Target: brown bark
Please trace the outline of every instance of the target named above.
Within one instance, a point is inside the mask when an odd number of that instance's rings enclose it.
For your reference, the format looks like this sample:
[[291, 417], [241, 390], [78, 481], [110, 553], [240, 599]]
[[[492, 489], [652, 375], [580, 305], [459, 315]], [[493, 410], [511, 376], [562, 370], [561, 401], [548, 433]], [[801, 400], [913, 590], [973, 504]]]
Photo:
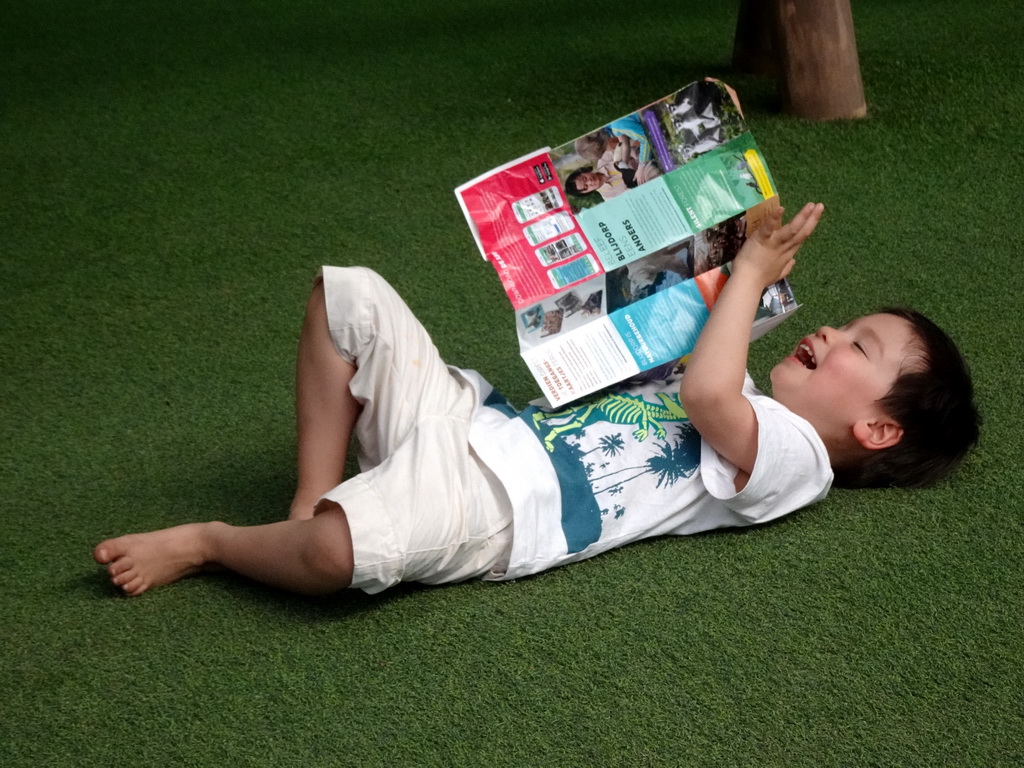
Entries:
[[788, 110], [801, 117], [816, 120], [827, 120], [865, 117], [867, 112], [849, 0], [775, 0], [777, 4], [777, 54], [779, 65], [779, 85], [784, 104]]
[[853, 23], [850, 0], [741, 0], [733, 49], [733, 63], [739, 70], [759, 74], [775, 74], [785, 109], [799, 116], [816, 121], [865, 117], [866, 109]]

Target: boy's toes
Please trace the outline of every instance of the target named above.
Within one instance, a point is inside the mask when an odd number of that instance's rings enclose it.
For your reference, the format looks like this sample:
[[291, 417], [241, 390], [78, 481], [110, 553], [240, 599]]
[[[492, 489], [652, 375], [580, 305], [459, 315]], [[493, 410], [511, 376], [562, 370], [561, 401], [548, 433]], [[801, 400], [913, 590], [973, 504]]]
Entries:
[[107, 569], [109, 574], [112, 578], [117, 577], [129, 571], [134, 567], [134, 563], [132, 559], [128, 557], [121, 557], [108, 564]]
[[108, 539], [96, 545], [93, 551], [93, 557], [98, 564], [105, 565], [112, 563], [125, 555], [125, 545], [127, 537], [117, 537], [119, 538]]
[[146, 584], [141, 576], [136, 576], [121, 586], [122, 590], [129, 596], [135, 596], [142, 593], [146, 588]]

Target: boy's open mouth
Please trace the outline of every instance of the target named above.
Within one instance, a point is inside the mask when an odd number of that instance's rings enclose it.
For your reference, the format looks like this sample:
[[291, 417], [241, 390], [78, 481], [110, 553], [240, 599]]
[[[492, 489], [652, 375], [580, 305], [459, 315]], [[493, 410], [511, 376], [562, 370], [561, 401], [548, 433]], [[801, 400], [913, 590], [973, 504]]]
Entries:
[[807, 368], [811, 370], [816, 369], [817, 365], [816, 358], [813, 350], [809, 344], [804, 341], [799, 344], [795, 352], [795, 356], [798, 361]]

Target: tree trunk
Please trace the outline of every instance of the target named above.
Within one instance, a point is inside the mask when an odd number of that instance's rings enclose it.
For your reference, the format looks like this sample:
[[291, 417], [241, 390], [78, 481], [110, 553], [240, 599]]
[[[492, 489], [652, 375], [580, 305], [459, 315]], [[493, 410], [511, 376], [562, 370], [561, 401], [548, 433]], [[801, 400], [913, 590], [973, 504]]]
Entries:
[[741, 0], [737, 20], [732, 59], [733, 66], [741, 71], [759, 75], [776, 75], [778, 69], [773, 42], [773, 28], [776, 22], [776, 18], [773, 7], [774, 0]]
[[776, 56], [779, 66], [778, 81], [785, 108], [801, 117], [816, 120], [863, 118], [867, 112], [849, 0], [767, 0], [775, 5], [777, 16]]

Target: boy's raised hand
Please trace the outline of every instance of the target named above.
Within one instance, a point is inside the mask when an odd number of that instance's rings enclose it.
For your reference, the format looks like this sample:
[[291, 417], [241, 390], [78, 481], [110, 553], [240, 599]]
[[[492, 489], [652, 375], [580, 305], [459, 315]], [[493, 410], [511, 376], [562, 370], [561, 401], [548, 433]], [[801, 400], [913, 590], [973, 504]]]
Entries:
[[680, 400], [691, 422], [706, 442], [738, 469], [734, 482], [737, 492], [743, 488], [755, 464], [758, 448], [758, 426], [753, 407], [743, 394], [750, 330], [764, 288], [787, 276], [793, 265], [796, 252], [818, 224], [823, 210], [823, 205], [808, 203], [788, 224], [782, 225], [782, 208], [748, 238], [733, 261], [732, 276], [727, 280], [693, 349], [680, 387]]
[[808, 203], [787, 224], [782, 225], [783, 208], [778, 208], [773, 217], [764, 223], [742, 246], [734, 261], [733, 274], [750, 271], [757, 275], [760, 286], [767, 287], [787, 276], [794, 265], [796, 252], [817, 226], [824, 208], [823, 204]]

